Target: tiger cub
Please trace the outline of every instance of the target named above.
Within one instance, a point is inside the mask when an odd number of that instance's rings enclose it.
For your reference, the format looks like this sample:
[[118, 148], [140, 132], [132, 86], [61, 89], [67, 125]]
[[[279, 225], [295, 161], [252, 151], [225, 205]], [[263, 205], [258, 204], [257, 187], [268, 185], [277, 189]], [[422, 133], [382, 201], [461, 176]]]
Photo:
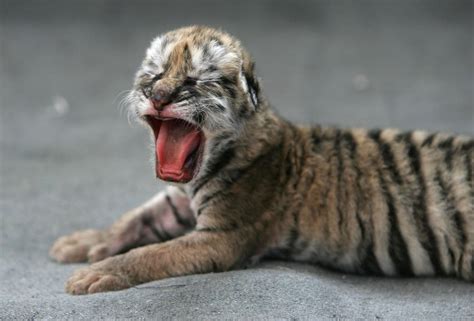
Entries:
[[298, 127], [279, 117], [270, 107], [262, 93], [250, 56], [236, 39], [221, 31], [202, 26], [192, 26], [166, 33], [153, 41], [139, 70], [129, 99], [131, 113], [150, 130], [154, 151], [156, 177], [174, 184], [141, 206], [128, 212], [108, 230], [85, 230], [58, 239], [50, 251], [51, 257], [60, 262], [97, 262], [74, 273], [67, 283], [66, 290], [73, 295], [123, 289], [142, 283], [174, 276], [223, 271], [241, 267], [264, 257], [275, 257], [318, 264], [343, 271], [364, 274], [395, 276], [455, 276], [472, 282], [474, 278], [474, 192], [473, 187], [474, 139], [466, 137], [414, 131], [347, 129], [316, 127]]

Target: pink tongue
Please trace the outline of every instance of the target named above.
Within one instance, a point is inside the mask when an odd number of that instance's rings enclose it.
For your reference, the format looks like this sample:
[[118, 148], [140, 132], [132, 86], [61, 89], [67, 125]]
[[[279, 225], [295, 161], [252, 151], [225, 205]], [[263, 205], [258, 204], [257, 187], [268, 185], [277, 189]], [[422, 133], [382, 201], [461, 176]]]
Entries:
[[169, 178], [173, 180], [190, 179], [192, 176], [194, 168], [185, 168], [187, 158], [195, 149], [199, 147], [200, 139], [200, 133], [193, 125], [177, 119], [172, 120], [166, 120], [162, 122], [156, 142], [157, 170], [157, 175], [164, 179]]

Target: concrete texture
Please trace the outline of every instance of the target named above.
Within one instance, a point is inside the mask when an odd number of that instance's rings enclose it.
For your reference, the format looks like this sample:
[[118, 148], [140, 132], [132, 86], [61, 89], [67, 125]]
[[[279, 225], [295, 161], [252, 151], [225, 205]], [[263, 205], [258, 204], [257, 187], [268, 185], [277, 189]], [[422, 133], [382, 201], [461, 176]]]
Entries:
[[252, 269], [163, 280], [124, 291], [77, 297], [66, 295], [63, 290], [64, 281], [78, 265], [64, 266], [48, 261], [47, 250], [58, 236], [83, 228], [107, 226], [123, 212], [143, 201], [164, 185], [154, 180], [145, 132], [137, 126], [130, 126], [118, 107], [149, 42], [156, 34], [184, 25], [198, 23], [221, 27], [239, 37], [254, 56], [267, 95], [282, 115], [294, 121], [339, 124], [345, 126], [421, 128], [474, 134], [473, 71], [473, 5], [472, 1], [274, 1], [91, 1], [0, 1], [0, 319], [249, 319], [309, 319], [326, 318], [373, 319], [474, 319], [474, 285], [451, 279], [390, 279], [344, 275], [308, 265], [279, 262], [266, 262]]

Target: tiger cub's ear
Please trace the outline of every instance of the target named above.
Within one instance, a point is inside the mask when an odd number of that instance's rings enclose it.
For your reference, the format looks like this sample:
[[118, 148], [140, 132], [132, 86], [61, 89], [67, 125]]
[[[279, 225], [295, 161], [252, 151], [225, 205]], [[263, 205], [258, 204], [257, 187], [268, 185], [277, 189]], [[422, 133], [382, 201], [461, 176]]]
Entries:
[[258, 107], [259, 103], [259, 98], [260, 86], [254, 70], [254, 64], [251, 60], [248, 54], [244, 54], [240, 76], [240, 79], [243, 90], [247, 93], [250, 104], [254, 107], [255, 111]]

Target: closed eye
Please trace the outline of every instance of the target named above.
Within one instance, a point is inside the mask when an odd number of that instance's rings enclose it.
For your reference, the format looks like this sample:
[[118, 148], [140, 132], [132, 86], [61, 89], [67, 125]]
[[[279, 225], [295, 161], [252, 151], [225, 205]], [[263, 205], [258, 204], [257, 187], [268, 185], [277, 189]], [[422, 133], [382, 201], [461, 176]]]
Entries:
[[213, 83], [217, 82], [216, 83], [220, 81], [220, 78], [204, 78], [206, 79], [201, 79], [197, 82], [202, 83]]
[[188, 86], [193, 86], [197, 84], [197, 79], [192, 77], [187, 77], [184, 81], [183, 85]]
[[[142, 94], [147, 98], [147, 99], [151, 97], [151, 93], [152, 87], [154, 83], [155, 82], [161, 79], [163, 75], [163, 73], [158, 73], [160, 74], [154, 75], [151, 79], [151, 80], [146, 81], [146, 83], [141, 89]], [[149, 76], [153, 76], [152, 75], [148, 73]]]
[[152, 81], [156, 81], [161, 79], [163, 75], [163, 73], [160, 73], [156, 75], [152, 78]]

